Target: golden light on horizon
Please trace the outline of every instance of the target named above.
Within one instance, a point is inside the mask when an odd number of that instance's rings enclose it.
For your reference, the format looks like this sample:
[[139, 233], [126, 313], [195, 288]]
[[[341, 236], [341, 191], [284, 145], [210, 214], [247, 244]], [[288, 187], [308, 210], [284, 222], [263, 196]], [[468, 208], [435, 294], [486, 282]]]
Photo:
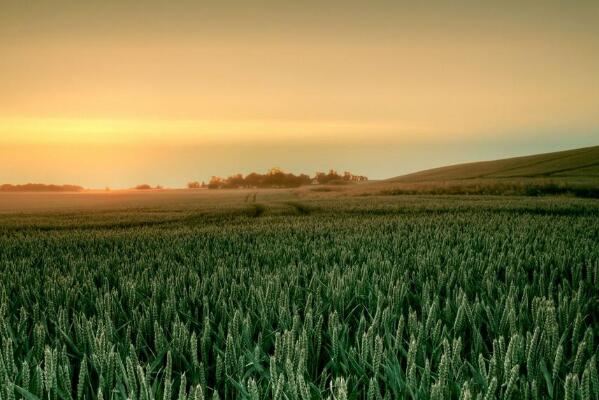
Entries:
[[[147, 159], [144, 147], [227, 146], [233, 152], [248, 149], [242, 158], [245, 170], [259, 167], [258, 147], [278, 146], [271, 158], [286, 160], [300, 148], [314, 148], [321, 158], [332, 148], [350, 148], [347, 165], [365, 169], [362, 173], [382, 177], [423, 166], [437, 166], [442, 160], [420, 149], [422, 162], [405, 165], [406, 157], [394, 157], [382, 168], [379, 156], [368, 153], [373, 146], [402, 152], [452, 143], [477, 146], [480, 152], [502, 147], [505, 155], [520, 153], [525, 144], [537, 143], [539, 151], [597, 143], [599, 135], [599, 6], [597, 2], [525, 4], [508, 2], [492, 7], [476, 2], [439, 1], [429, 5], [394, 2], [262, 2], [251, 5], [235, 1], [214, 4], [182, 1], [174, 5], [151, 0], [143, 4], [108, 0], [101, 3], [40, 1], [27, 5], [12, 1], [0, 6], [0, 48], [3, 56], [0, 66], [0, 148], [26, 159], [26, 148], [46, 148], [48, 163], [57, 146], [86, 146], [88, 157], [95, 157], [92, 146], [135, 146], [135, 158]], [[4, 159], [0, 181], [29, 179], [36, 174], [20, 174]], [[311, 171], [315, 159], [323, 165], [333, 160], [306, 157], [303, 167], [299, 160], [296, 167]], [[442, 158], [447, 162], [464, 159], [466, 153]], [[181, 180], [187, 169], [171, 172]], [[122, 173], [114, 170], [107, 177]]]
[[13, 119], [0, 119], [0, 144], [20, 145], [35, 144], [40, 145], [67, 144], [104, 145], [115, 144], [120, 145], [129, 144], [206, 145], [211, 144], [305, 142], [317, 143], [339, 140], [350, 142], [363, 140], [368, 136], [373, 143], [378, 140], [389, 141], [402, 132], [406, 141], [430, 133], [422, 127], [405, 127], [398, 123], [378, 124], [374, 122], [338, 121], [272, 120], [163, 120], [137, 119], [78, 119], [56, 118], [15, 118]]

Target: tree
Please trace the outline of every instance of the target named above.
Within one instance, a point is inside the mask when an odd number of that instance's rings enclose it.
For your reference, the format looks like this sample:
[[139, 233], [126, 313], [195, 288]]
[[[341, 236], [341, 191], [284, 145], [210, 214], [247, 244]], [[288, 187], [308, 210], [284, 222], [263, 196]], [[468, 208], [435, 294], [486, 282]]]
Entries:
[[[309, 175], [303, 174], [296, 175], [292, 173], [287, 173], [279, 168], [271, 168], [265, 174], [261, 174], [253, 172], [244, 177], [242, 174], [236, 174], [224, 179], [214, 175], [207, 186], [211, 189], [226, 188], [288, 188], [297, 187], [310, 184], [312, 180]], [[314, 178], [320, 184], [349, 182], [367, 178], [352, 175], [349, 171], [344, 172], [343, 176], [331, 169], [327, 174], [321, 172], [317, 172]], [[187, 187], [191, 187], [191, 182]]]
[[253, 172], [254, 173], [251, 173], [245, 177], [245, 183], [246, 187], [254, 188], [256, 187], [260, 187], [262, 183], [263, 177], [263, 176], [257, 173]]
[[211, 179], [208, 184], [208, 188], [213, 189], [223, 188], [223, 179], [217, 176], [212, 176]]

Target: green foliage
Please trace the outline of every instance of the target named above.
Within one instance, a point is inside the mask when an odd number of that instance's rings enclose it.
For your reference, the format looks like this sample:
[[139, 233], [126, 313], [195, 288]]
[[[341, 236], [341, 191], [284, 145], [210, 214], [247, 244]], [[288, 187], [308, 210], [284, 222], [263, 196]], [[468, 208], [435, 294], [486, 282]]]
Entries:
[[[237, 174], [224, 178], [213, 176], [207, 186], [209, 189], [238, 188], [294, 188], [311, 184], [312, 182], [320, 184], [345, 184], [351, 182], [363, 182], [368, 180], [366, 176], [355, 175], [346, 170], [342, 175], [331, 169], [328, 173], [316, 172], [313, 178], [305, 174], [294, 175], [293, 173], [287, 173], [278, 168], [271, 168], [267, 173], [261, 174], [253, 172], [244, 177], [242, 174]], [[190, 182], [187, 187], [191, 189], [200, 187], [199, 182]]]
[[517, 399], [596, 399], [599, 395], [597, 367], [599, 320], [599, 203], [577, 199], [489, 199], [371, 198], [301, 201], [308, 213], [294, 212], [294, 202], [264, 203], [260, 212], [247, 212], [247, 203], [232, 209], [213, 205], [199, 211], [169, 209], [7, 216], [0, 223], [0, 399], [264, 399]]

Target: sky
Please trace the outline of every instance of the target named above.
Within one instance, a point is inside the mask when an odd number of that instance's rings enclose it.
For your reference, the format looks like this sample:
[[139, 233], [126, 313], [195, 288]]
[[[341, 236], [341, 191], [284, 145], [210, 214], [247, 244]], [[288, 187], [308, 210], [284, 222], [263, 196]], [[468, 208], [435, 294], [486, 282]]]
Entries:
[[599, 3], [595, 1], [366, 1], [152, 1], [4, 1], [0, 2], [0, 183], [70, 183], [92, 188], [125, 188], [145, 183], [181, 188], [189, 181], [279, 167], [287, 171], [311, 173], [332, 168], [380, 179], [453, 163], [516, 156], [599, 144]]

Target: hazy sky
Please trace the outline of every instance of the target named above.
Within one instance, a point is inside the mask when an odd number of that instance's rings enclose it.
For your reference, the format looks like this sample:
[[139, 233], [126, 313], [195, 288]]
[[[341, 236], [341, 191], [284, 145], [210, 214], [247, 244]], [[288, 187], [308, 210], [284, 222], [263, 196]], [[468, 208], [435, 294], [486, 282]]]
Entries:
[[142, 182], [182, 187], [187, 181], [278, 166], [298, 173], [333, 168], [382, 178], [449, 163], [517, 155], [599, 144], [599, 1], [432, 1], [414, 2], [388, 1], [213, 1], [5, 1], [0, 2], [0, 183], [44, 182], [81, 184], [90, 187], [129, 187]]

